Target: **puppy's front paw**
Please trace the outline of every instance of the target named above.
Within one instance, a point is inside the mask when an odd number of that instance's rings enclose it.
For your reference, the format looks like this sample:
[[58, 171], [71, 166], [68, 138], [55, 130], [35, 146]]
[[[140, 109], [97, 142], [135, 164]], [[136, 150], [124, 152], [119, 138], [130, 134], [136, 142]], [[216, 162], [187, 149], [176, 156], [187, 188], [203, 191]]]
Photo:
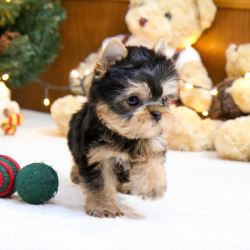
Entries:
[[166, 186], [159, 186], [148, 190], [144, 190], [146, 191], [141, 193], [141, 197], [144, 199], [157, 199], [163, 197], [166, 190]]
[[117, 190], [122, 193], [125, 194], [131, 194], [131, 186], [129, 182], [126, 183], [122, 184], [120, 184], [117, 188]]
[[86, 208], [86, 212], [88, 215], [97, 217], [102, 218], [114, 218], [119, 216], [123, 216], [125, 214], [116, 206], [100, 206], [96, 207]]

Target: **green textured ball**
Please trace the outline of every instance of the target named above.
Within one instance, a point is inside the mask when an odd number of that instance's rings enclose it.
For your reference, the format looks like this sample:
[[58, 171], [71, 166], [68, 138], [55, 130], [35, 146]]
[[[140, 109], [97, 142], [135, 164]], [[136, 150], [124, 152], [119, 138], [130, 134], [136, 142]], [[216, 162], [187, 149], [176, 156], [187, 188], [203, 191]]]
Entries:
[[43, 163], [33, 163], [24, 167], [18, 174], [16, 178], [16, 189], [19, 195], [25, 202], [33, 204], [41, 204], [49, 200], [55, 196], [57, 192], [58, 188], [58, 183], [59, 183], [57, 174], [54, 169], [47, 165]]

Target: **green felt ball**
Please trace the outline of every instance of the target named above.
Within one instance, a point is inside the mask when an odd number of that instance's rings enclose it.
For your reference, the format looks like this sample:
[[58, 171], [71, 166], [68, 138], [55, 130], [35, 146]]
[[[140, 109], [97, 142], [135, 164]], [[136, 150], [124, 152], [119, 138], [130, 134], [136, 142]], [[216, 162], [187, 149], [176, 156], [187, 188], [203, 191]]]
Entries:
[[54, 197], [57, 192], [58, 188], [58, 178], [57, 174], [54, 169], [47, 165], [43, 163], [33, 163], [24, 167], [18, 174], [16, 180], [16, 189], [20, 197], [26, 202], [33, 204], [41, 204], [45, 202]]

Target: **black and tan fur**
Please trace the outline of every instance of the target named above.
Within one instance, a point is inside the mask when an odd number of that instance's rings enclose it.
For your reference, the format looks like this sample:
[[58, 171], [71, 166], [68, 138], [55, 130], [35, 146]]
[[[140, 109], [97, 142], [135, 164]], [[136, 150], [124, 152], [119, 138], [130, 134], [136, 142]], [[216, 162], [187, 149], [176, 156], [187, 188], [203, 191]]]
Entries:
[[164, 56], [162, 43], [157, 44], [155, 48], [151, 50], [144, 47], [126, 47], [116, 40], [111, 40], [99, 58], [89, 91], [88, 101], [79, 112], [74, 115], [71, 121], [68, 137], [68, 144], [73, 156], [74, 164], [71, 175], [72, 181], [76, 183], [81, 183], [86, 193], [86, 201], [85, 206], [86, 212], [90, 215], [101, 217], [113, 217], [123, 215], [116, 198], [116, 190], [139, 195], [145, 198], [156, 198], [162, 196], [166, 189], [165, 170], [164, 165], [167, 146], [167, 134], [171, 125], [172, 117], [169, 111], [169, 105], [171, 100], [177, 93], [176, 73], [172, 61]]

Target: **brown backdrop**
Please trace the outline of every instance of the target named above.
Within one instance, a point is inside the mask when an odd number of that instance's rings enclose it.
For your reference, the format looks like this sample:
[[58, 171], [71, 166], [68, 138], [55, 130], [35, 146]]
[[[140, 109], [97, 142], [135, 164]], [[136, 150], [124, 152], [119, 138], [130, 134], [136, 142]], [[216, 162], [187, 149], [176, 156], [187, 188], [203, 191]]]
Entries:
[[[59, 86], [68, 85], [68, 75], [70, 70], [78, 65], [78, 63], [92, 51], [96, 51], [102, 41], [105, 37], [128, 32], [124, 21], [124, 17], [128, 7], [128, 0], [63, 0], [62, 5], [67, 11], [67, 19], [63, 24], [61, 28], [62, 42], [62, 48], [55, 62], [41, 78]], [[219, 7], [215, 21], [210, 29], [206, 31], [195, 47], [199, 50], [210, 75], [215, 83], [221, 80], [225, 77], [225, 49], [231, 43], [243, 43], [250, 42], [250, 0], [215, 0]], [[44, 91], [36, 84], [29, 84], [13, 91], [13, 99], [17, 100], [23, 108], [35, 109], [36, 110], [48, 111], [49, 109], [43, 105]], [[65, 95], [68, 92], [56, 92], [50, 91], [49, 96], [52, 101], [61, 96]]]

